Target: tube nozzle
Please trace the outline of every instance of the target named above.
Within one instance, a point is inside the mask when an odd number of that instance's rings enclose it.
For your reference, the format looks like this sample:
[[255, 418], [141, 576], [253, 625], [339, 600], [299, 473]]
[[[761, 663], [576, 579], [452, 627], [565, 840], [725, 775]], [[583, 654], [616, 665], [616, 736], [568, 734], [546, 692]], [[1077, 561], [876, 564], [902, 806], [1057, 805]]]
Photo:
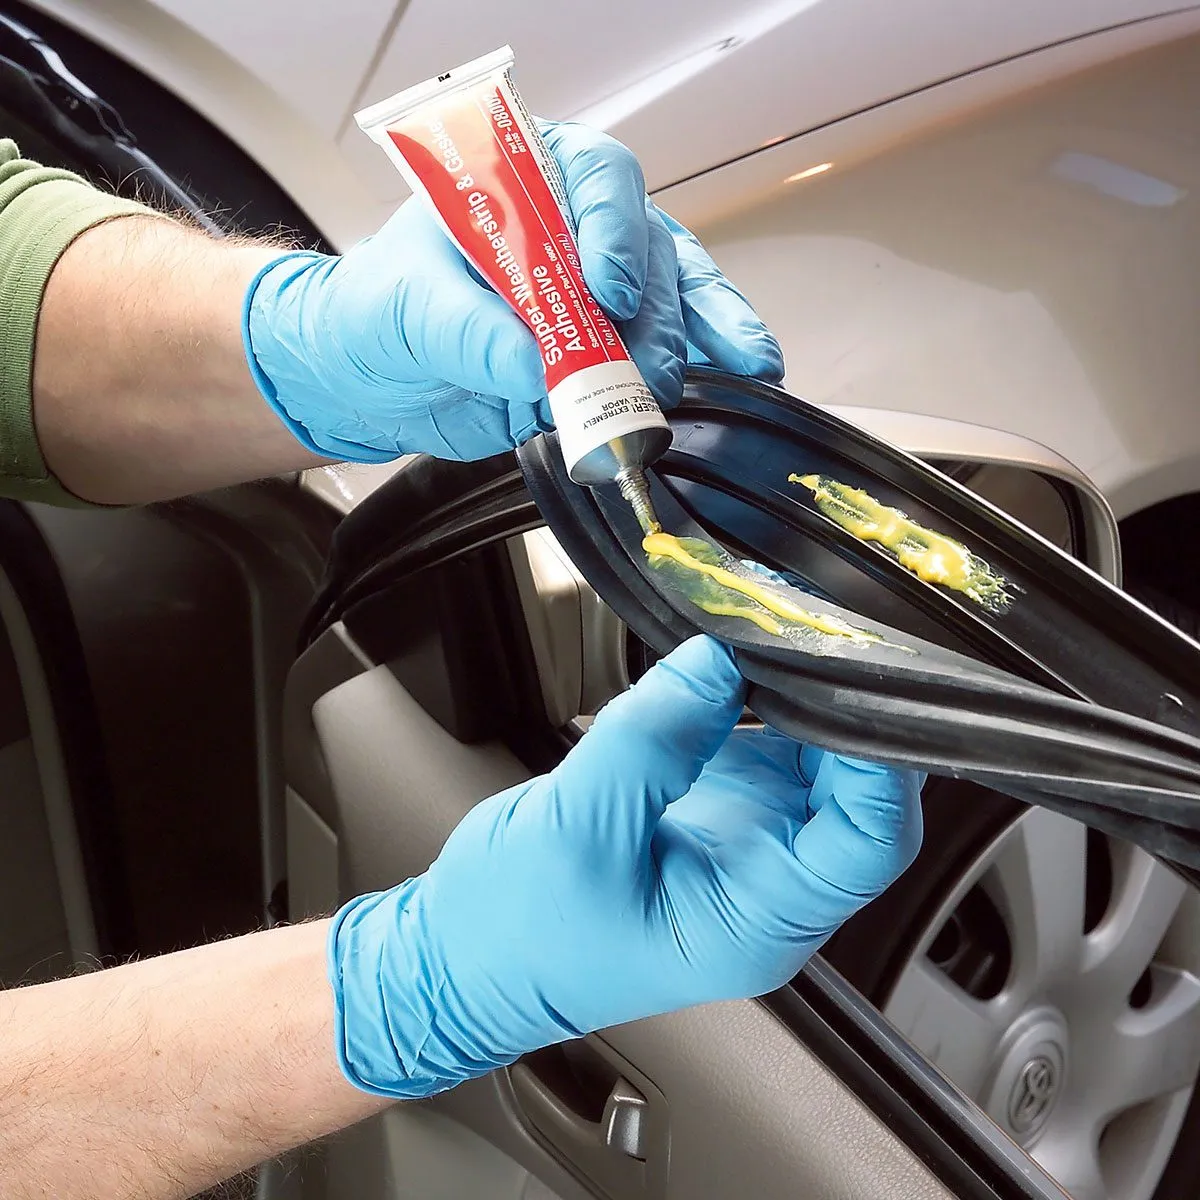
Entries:
[[617, 476], [616, 481], [621, 495], [631, 507], [643, 531], [647, 535], [661, 531], [661, 526], [654, 509], [647, 480], [642, 469], [635, 467], [624, 468]]

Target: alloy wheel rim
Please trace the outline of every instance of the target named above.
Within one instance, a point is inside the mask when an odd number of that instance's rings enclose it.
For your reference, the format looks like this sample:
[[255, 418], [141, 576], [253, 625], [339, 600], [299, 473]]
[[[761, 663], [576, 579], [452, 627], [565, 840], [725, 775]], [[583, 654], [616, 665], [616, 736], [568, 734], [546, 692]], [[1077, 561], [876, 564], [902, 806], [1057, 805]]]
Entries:
[[[1200, 895], [1153, 857], [1127, 843], [1104, 839], [1111, 875], [1107, 903], [1090, 928], [1085, 919], [1088, 856], [1086, 827], [1044, 809], [1030, 808], [996, 837], [956, 881], [919, 937], [883, 1009], [886, 1017], [1078, 1200], [1150, 1200], [1177, 1140], [1200, 1068]], [[961, 927], [966, 909], [989, 902], [1008, 941], [1008, 959], [948, 974], [946, 931]]]

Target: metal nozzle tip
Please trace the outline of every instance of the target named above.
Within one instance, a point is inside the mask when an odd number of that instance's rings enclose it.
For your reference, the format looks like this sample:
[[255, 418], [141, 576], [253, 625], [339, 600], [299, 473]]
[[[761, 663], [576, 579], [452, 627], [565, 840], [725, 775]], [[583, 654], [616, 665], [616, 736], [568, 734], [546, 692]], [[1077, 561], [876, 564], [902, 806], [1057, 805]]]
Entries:
[[648, 483], [641, 469], [630, 468], [620, 472], [616, 479], [621, 495], [631, 507], [644, 533], [649, 534], [661, 531], [661, 525], [655, 512], [650, 494]]

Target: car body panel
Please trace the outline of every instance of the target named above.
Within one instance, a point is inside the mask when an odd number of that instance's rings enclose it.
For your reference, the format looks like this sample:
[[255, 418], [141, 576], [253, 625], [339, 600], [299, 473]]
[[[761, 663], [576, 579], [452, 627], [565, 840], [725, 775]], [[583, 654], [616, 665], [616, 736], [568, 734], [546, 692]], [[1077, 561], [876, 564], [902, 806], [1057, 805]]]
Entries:
[[[892, 119], [883, 109], [667, 192], [666, 200], [697, 224], [720, 264], [743, 286], [784, 345], [790, 389], [815, 402], [962, 418], [1051, 446], [1091, 477], [1121, 517], [1196, 486], [1200, 473], [1196, 338], [1200, 280], [1200, 39], [1189, 36], [1020, 95], [885, 151], [864, 150], [871, 125]], [[834, 161], [822, 175], [784, 184], [798, 163]]]
[[380, 45], [390, 37], [397, 14], [396, 0], [338, 0], [337, 5], [317, 0], [255, 0], [250, 5], [241, 0], [151, 0], [152, 5], [175, 19], [257, 78], [324, 137], [333, 138], [342, 130], [364, 78], [378, 57]]
[[104, 0], [104, 4], [78, 3], [74, 0], [46, 0], [35, 7], [131, 63], [156, 83], [177, 95], [245, 150], [299, 205], [332, 244], [344, 247], [378, 226], [392, 206], [378, 200], [365, 180], [344, 161], [334, 142], [291, 101], [227, 51], [151, 0]]
[[[448, 20], [442, 0], [351, 0], [334, 8], [317, 0], [245, 5], [173, 0], [34, 0], [35, 6], [92, 37], [163, 83], [226, 131], [288, 189], [335, 243], [367, 233], [406, 189], [349, 118], [355, 108], [508, 40], [518, 50], [520, 79], [531, 104], [548, 116], [598, 120], [637, 149], [654, 189], [697, 174], [776, 138], [797, 134], [917, 89], [1038, 48], [1180, 8], [1162, 0], [1079, 0], [1051, 5], [1032, 0], [998, 7], [987, 0], [909, 0], [903, 7], [883, 0], [776, 0], [730, 8], [717, 2], [638, 5], [628, 0], [606, 10], [602, 22], [581, 2], [556, 9], [551, 20], [539, 6], [481, 7], [470, 22]], [[705, 128], [705, 138], [679, 137], [680, 124]]]
[[[642, 159], [651, 191], [703, 171], [778, 138], [813, 128], [909, 91], [1066, 38], [1167, 11], [1169, 7], [1153, 0], [1098, 0], [1048, 5], [1035, 0], [999, 5], [986, 0], [910, 0], [901, 6], [885, 0], [770, 0], [731, 6], [719, 0], [646, 4], [633, 0], [617, 0], [599, 13], [579, 1], [558, 8], [551, 21], [541, 6], [479, 6], [469, 23], [449, 27], [443, 0], [410, 0], [373, 74], [363, 82], [362, 99], [369, 102], [508, 41], [517, 50], [517, 76], [529, 105], [547, 116], [585, 120], [606, 129], [632, 146]], [[370, 170], [391, 199], [406, 191], [385, 169], [386, 165], [352, 128], [343, 140], [343, 149]]]

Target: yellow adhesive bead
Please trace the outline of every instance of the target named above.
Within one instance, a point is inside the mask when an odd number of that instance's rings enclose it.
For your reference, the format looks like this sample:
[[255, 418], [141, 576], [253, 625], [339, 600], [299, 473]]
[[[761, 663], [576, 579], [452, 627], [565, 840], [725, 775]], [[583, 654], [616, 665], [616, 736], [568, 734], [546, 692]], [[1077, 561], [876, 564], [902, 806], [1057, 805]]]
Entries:
[[992, 612], [1002, 612], [1011, 602], [1008, 581], [961, 542], [916, 523], [900, 510], [883, 505], [868, 493], [825, 476], [789, 474], [788, 481], [810, 489], [819, 510], [858, 539], [878, 544], [891, 553], [900, 564], [924, 581], [937, 584], [962, 593]]

